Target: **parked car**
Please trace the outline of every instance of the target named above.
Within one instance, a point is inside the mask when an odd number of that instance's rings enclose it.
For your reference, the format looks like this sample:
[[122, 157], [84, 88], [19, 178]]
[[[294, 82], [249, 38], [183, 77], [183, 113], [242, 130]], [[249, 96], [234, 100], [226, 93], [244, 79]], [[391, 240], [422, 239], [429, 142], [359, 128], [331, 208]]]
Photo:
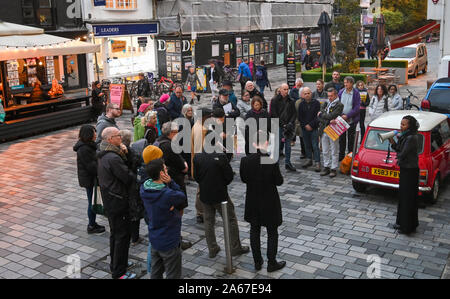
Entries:
[[440, 78], [434, 82], [428, 91], [424, 99], [422, 100], [421, 105], [422, 110], [446, 114], [450, 119], [450, 78]]
[[420, 43], [418, 44], [414, 44], [392, 50], [389, 53], [385, 60], [395, 61], [402, 60], [408, 60], [408, 75], [412, 75], [413, 77], [417, 77], [419, 72], [426, 73], [427, 71], [428, 64], [427, 49], [425, 43]]
[[439, 193], [440, 185], [443, 181], [450, 171], [450, 135], [449, 120], [445, 115], [432, 112], [399, 110], [401, 111], [396, 111], [386, 112], [370, 123], [352, 164], [351, 174], [352, 182], [354, 189], [359, 192], [364, 192], [369, 185], [385, 188], [395, 189], [399, 189], [399, 176], [400, 170], [396, 160], [396, 152], [392, 149], [388, 139], [383, 142], [378, 138], [378, 133], [385, 133], [394, 130], [400, 130], [400, 123], [403, 117], [407, 115], [411, 115], [417, 119], [420, 125], [419, 132], [419, 166], [420, 170], [419, 187], [419, 195], [425, 195], [433, 204], [437, 200]]

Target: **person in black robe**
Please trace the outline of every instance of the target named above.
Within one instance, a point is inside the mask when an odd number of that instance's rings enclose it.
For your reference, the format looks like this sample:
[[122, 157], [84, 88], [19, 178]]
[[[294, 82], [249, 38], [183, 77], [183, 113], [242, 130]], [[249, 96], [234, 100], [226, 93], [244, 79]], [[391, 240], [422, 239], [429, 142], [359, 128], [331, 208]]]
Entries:
[[418, 219], [418, 203], [419, 179], [418, 153], [419, 149], [419, 145], [417, 133], [419, 125], [416, 119], [409, 115], [403, 118], [401, 122], [401, 135], [396, 143], [393, 138], [388, 139], [394, 149], [397, 153], [397, 163], [400, 167], [399, 197], [396, 223], [393, 227], [398, 230], [400, 234], [408, 234], [415, 232], [416, 228], [419, 224]]

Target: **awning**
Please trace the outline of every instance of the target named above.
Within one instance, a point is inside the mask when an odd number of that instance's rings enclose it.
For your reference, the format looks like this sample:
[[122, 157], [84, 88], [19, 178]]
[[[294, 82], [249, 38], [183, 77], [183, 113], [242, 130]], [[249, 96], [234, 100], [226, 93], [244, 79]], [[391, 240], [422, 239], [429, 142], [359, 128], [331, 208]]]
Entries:
[[425, 38], [427, 34], [439, 31], [440, 29], [440, 24], [435, 21], [434, 21], [430, 23], [413, 31], [403, 35], [395, 39], [390, 41], [391, 45], [391, 50], [409, 45], [421, 42], [423, 38]]
[[0, 36], [22, 35], [35, 34], [40, 34], [44, 33], [44, 29], [34, 27], [11, 23], [5, 22], [0, 21]]
[[20, 35], [0, 36], [0, 61], [28, 58], [32, 57], [55, 56], [63, 55], [80, 54], [99, 52], [100, 50], [100, 45], [93, 44], [46, 34], [36, 34], [32, 35]]

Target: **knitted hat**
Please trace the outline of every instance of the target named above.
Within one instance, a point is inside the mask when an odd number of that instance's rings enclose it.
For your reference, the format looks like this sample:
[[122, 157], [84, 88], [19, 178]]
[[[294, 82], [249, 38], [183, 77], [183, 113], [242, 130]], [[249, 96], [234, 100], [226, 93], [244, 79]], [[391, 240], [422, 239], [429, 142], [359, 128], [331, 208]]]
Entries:
[[151, 105], [147, 103], [143, 103], [145, 104], [141, 104], [139, 108], [138, 112], [143, 112]]
[[152, 145], [148, 145], [144, 150], [142, 155], [143, 157], [144, 163], [147, 164], [151, 161], [155, 160], [156, 159], [162, 158], [163, 154], [163, 153], [160, 148], [157, 147]]
[[169, 94], [165, 94], [161, 95], [161, 96], [159, 100], [162, 104], [163, 103], [169, 99], [170, 98]]

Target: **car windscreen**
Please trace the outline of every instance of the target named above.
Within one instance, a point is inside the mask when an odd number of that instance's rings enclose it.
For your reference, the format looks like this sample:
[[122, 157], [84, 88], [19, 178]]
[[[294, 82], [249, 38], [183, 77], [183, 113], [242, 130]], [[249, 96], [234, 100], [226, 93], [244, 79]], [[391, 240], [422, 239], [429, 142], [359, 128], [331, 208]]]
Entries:
[[[385, 140], [384, 142], [380, 142], [379, 138], [378, 137], [378, 133], [382, 133], [381, 134], [389, 132], [390, 131], [386, 130], [371, 129], [367, 134], [366, 141], [365, 139], [364, 147], [367, 149], [383, 151], [387, 152], [390, 145], [389, 140]], [[419, 147], [419, 153], [420, 155], [423, 151], [424, 138], [422, 134], [418, 133]], [[394, 137], [395, 142], [398, 142], [398, 138]], [[390, 149], [391, 151], [395, 151], [391, 148]]]
[[416, 56], [416, 49], [414, 48], [400, 48], [392, 50], [391, 50], [388, 55], [388, 58], [415, 58]]
[[431, 90], [428, 99], [430, 102], [432, 109], [432, 110], [437, 109], [441, 110], [450, 111], [450, 88], [443, 89], [437, 88]]

